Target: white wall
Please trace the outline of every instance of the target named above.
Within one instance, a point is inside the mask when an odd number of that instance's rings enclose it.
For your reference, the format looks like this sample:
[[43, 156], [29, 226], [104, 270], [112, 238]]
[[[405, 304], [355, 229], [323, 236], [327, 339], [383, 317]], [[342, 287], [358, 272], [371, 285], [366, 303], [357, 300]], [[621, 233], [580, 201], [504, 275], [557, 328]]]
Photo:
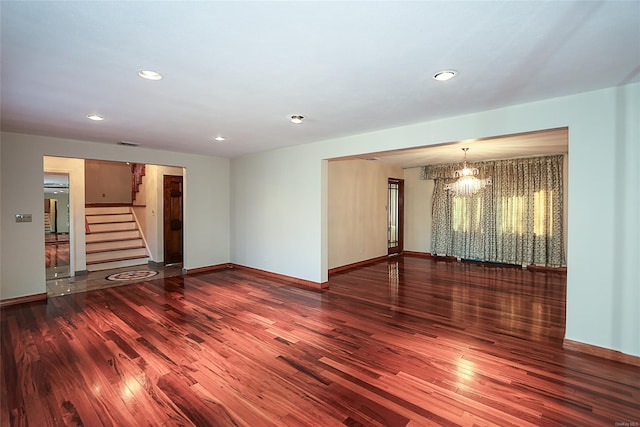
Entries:
[[[2, 185], [1, 194], [1, 257], [0, 298], [5, 299], [42, 293], [46, 292], [45, 282], [43, 229], [44, 221], [42, 202], [43, 156], [56, 156], [181, 166], [187, 169], [185, 193], [184, 267], [190, 269], [226, 263], [230, 261], [229, 204], [229, 160], [219, 158], [132, 147], [9, 133], [2, 133], [0, 181]], [[32, 213], [33, 223], [15, 223], [15, 213]], [[8, 185], [19, 181], [21, 185]]]
[[420, 180], [420, 167], [404, 169], [405, 188], [405, 201], [404, 205], [405, 211], [405, 222], [404, 245], [405, 251], [431, 253], [432, 217], [432, 199], [434, 187], [434, 180]]
[[[0, 300], [2, 297], [1, 285], [2, 275], [2, 258], [1, 254], [2, 242], [2, 218], [6, 215], [2, 213], [2, 184], [3, 180], [2, 179], [2, 172], [0, 175]], [[0, 172], [1, 172], [3, 147], [2, 142], [2, 138], [0, 138]]]
[[387, 255], [387, 224], [388, 178], [403, 178], [403, 173], [401, 168], [388, 165], [381, 162], [362, 160], [340, 160], [329, 162], [328, 169], [329, 176], [328, 185], [328, 230], [329, 236], [328, 267], [333, 268]]
[[640, 207], [638, 184], [638, 128], [640, 83], [488, 111], [251, 155], [233, 159], [231, 163], [232, 189], [232, 260], [241, 264], [317, 282], [327, 281], [326, 216], [326, 170], [323, 159], [374, 152], [561, 127], [569, 127], [568, 290], [566, 338], [640, 356], [640, 293], [638, 289], [640, 257], [638, 223]]
[[[317, 282], [324, 272], [326, 282], [327, 261], [321, 254], [326, 251], [326, 229], [320, 225], [326, 220], [326, 206], [321, 203], [326, 196], [326, 175], [321, 172], [326, 169], [313, 147], [304, 146], [245, 156], [232, 163], [231, 186], [232, 262], [242, 265]], [[310, 154], [300, 155], [300, 149]]]
[[[612, 293], [612, 304], [608, 308], [612, 315], [610, 340], [604, 341], [615, 349], [640, 356], [640, 84], [636, 84], [633, 91], [626, 88], [613, 89], [608, 95], [608, 100], [614, 104], [615, 118], [615, 129], [613, 169], [609, 171], [613, 176], [609, 181], [615, 185], [613, 206], [609, 207], [605, 221], [612, 219], [608, 226], [613, 228], [613, 276], [606, 279], [604, 289], [594, 295], [590, 301], [598, 298], [598, 294]], [[586, 310], [578, 305], [579, 301], [573, 301], [571, 305], [571, 332], [579, 331], [575, 339], [581, 341], [586, 334], [585, 328], [580, 323], [587, 314]], [[576, 280], [570, 291], [569, 297], [574, 298], [581, 294], [580, 282]], [[570, 212], [570, 218], [584, 214], [584, 212]], [[574, 230], [574, 240], [579, 240], [579, 232], [585, 230]], [[598, 288], [598, 283], [590, 280], [590, 288]], [[582, 167], [583, 176], [594, 172]], [[582, 281], [589, 271], [584, 271], [582, 276], [574, 278]], [[593, 163], [597, 163], [597, 153], [592, 153]], [[592, 194], [590, 198], [591, 202], [597, 204]], [[598, 215], [592, 215], [593, 220], [598, 221]], [[569, 222], [570, 230], [574, 226]]]

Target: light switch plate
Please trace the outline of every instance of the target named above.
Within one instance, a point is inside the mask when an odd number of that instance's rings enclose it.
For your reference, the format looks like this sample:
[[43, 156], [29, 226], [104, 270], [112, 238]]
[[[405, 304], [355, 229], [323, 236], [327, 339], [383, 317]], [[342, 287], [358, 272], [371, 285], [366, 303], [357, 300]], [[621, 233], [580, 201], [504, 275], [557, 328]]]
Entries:
[[32, 222], [32, 214], [16, 214], [15, 217], [15, 219], [17, 223], [28, 222]]

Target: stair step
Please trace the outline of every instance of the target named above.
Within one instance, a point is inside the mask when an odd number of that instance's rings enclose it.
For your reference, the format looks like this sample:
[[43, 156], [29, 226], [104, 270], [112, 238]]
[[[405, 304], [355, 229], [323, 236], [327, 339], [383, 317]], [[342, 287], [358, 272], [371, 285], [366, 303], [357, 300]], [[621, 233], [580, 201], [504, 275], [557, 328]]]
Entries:
[[95, 222], [88, 221], [88, 224], [91, 225], [113, 224], [129, 223], [134, 222], [132, 218], [128, 219], [124, 219], [119, 220], [107, 221], [93, 221]]
[[94, 207], [86, 206], [85, 209], [85, 215], [93, 215], [116, 214], [125, 214], [130, 213], [130, 206], [120, 206], [98, 207]]
[[107, 223], [89, 224], [89, 228], [91, 233], [98, 232], [113, 231], [136, 230], [137, 226], [136, 222], [132, 221], [127, 222]]
[[86, 240], [87, 244], [90, 243], [104, 242], [122, 240], [139, 238], [140, 236], [138, 229], [134, 230], [114, 231], [92, 232], [86, 235]]
[[91, 225], [92, 224], [104, 223], [108, 223], [127, 222], [134, 221], [133, 215], [130, 213], [118, 213], [116, 214], [110, 214], [90, 215], [86, 215], [87, 222]]
[[145, 247], [140, 247], [136, 248], [131, 248], [111, 250], [103, 251], [92, 252], [86, 254], [86, 260], [87, 264], [99, 262], [103, 262], [116, 259], [119, 260], [124, 259], [135, 258], [148, 257]]
[[86, 250], [86, 255], [110, 252], [128, 250], [139, 249], [143, 249], [146, 247], [143, 245], [136, 245], [132, 246], [128, 245], [130, 246], [126, 246], [107, 248], [99, 248], [88, 250]]
[[128, 258], [120, 260], [118, 259], [114, 259], [109, 261], [97, 262], [91, 264], [87, 263], [87, 271], [92, 272], [103, 270], [107, 270], [125, 267], [129, 267], [139, 265], [147, 265], [149, 258], [147, 257], [142, 257], [130, 259]]
[[128, 248], [140, 247], [144, 247], [143, 239], [139, 237], [134, 238], [120, 239], [112, 239], [100, 241], [92, 242], [86, 242], [86, 253], [88, 253], [103, 250], [110, 250]]
[[139, 256], [133, 257], [110, 258], [109, 258], [101, 260], [89, 261], [86, 262], [87, 265], [94, 265], [103, 263], [117, 262], [129, 260], [137, 260], [149, 257], [142, 255]]
[[85, 210], [85, 216], [88, 229], [86, 236], [86, 263], [88, 271], [95, 271], [146, 264], [150, 259], [130, 206], [87, 206]]

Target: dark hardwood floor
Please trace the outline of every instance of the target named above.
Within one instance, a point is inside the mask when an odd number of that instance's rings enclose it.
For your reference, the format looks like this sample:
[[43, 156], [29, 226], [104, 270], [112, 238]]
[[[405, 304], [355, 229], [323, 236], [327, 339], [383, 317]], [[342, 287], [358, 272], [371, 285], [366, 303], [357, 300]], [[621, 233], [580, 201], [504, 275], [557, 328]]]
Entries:
[[566, 278], [564, 274], [429, 260], [415, 257], [401, 257], [332, 275], [329, 290], [322, 293], [301, 289], [239, 269], [154, 280], [138, 284], [65, 296], [2, 310], [1, 426], [145, 426], [184, 425], [301, 426], [540, 425], [613, 426], [640, 423], [640, 368], [561, 349], [564, 332]]

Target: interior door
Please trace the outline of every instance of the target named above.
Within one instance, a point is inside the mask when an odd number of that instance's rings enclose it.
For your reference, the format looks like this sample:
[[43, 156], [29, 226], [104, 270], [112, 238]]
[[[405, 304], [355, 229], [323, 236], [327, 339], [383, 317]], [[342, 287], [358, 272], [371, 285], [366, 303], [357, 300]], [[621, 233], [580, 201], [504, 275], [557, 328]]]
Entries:
[[388, 203], [387, 207], [388, 217], [388, 255], [394, 255], [402, 253], [403, 249], [404, 207], [404, 179], [388, 178]]
[[165, 265], [179, 263], [183, 262], [183, 176], [177, 176], [165, 175], [163, 180], [164, 198], [164, 207], [163, 211], [164, 215], [164, 261]]

